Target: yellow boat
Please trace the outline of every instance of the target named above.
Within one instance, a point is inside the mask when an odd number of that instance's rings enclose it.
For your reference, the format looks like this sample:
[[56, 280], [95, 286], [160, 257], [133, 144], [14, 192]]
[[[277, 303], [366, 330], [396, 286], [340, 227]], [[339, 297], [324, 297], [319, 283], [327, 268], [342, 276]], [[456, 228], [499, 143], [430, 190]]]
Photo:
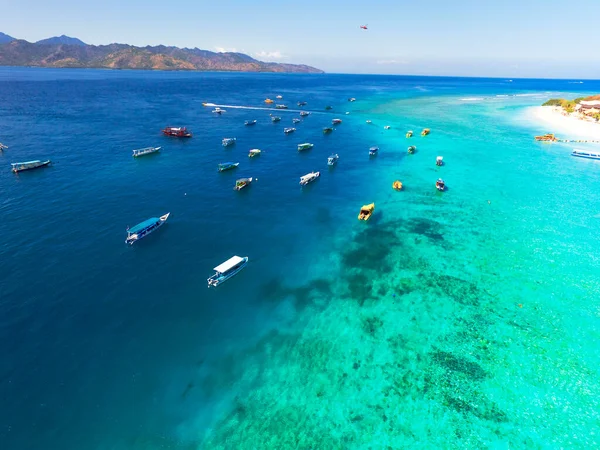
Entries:
[[402, 190], [403, 185], [402, 184], [399, 180], [397, 180], [393, 182], [393, 189], [398, 190]]
[[264, 102], [268, 104], [271, 104], [275, 102], [271, 99], [267, 98]]
[[406, 134], [406, 138], [409, 138], [413, 136], [413, 131], [408, 131]]
[[372, 215], [375, 208], [375, 205], [376, 204], [372, 203], [368, 205], [363, 205], [360, 212], [357, 219], [367, 221], [371, 216]]
[[538, 141], [553, 142], [557, 140], [557, 139], [554, 134], [551, 134], [550, 133], [543, 135], [539, 136], [535, 136], [535, 140]]
[[429, 128], [425, 128], [421, 133], [422, 136], [425, 136], [429, 134], [430, 133], [430, 129]]

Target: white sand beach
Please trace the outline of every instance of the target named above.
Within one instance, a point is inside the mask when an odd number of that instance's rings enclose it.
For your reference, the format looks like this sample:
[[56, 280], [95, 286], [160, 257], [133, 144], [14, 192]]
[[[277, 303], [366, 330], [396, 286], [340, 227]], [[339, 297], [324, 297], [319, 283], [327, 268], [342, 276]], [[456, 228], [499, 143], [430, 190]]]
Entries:
[[584, 120], [572, 115], [565, 115], [561, 107], [549, 106], [535, 106], [527, 109], [527, 115], [531, 120], [540, 123], [540, 127], [540, 134], [549, 133], [554, 133], [558, 137], [562, 139], [571, 139], [573, 140], [586, 139], [600, 140], [600, 123]]

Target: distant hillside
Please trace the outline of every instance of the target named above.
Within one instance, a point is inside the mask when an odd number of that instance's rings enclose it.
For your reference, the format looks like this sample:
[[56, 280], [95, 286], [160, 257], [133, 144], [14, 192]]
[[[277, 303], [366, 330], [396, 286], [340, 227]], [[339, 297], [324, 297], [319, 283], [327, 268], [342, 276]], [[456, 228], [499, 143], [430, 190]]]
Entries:
[[160, 46], [137, 47], [125, 44], [114, 44], [97, 46], [85, 44], [78, 39], [68, 37], [63, 35], [33, 43], [17, 39], [0, 43], [0, 66], [23, 66], [65, 68], [98, 68], [121, 69], [172, 70], [267, 72], [322, 73], [324, 72], [311, 66], [292, 64], [284, 64], [259, 61], [245, 54], [239, 53], [217, 53], [205, 50]]
[[73, 38], [65, 35], [61, 35], [61, 36], [44, 39], [36, 42], [36, 44], [47, 45], [61, 45], [59, 44], [68, 45], [76, 45], [83, 46], [88, 45], [77, 38]]
[[0, 44], [3, 44], [14, 40], [16, 39], [8, 35], [1, 32], [0, 33]]

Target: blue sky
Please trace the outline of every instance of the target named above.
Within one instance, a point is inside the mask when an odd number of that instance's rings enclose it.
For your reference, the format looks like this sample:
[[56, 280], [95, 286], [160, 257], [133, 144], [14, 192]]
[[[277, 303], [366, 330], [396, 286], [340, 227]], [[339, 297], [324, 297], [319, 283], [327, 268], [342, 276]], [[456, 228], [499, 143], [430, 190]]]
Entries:
[[[293, 2], [282, 0], [181, 0], [169, 3], [155, 0], [106, 0], [87, 5], [78, 0], [0, 0], [2, 15], [0, 30], [15, 37], [33, 41], [60, 34], [75, 36], [90, 44], [126, 43], [140, 46], [160, 44], [200, 48], [215, 51], [241, 51], [262, 60], [310, 64], [331, 72], [447, 75], [600, 78], [600, 58], [594, 36], [600, 9], [600, 0], [423, 0], [419, 1], [363, 0], [330, 1], [300, 0]], [[359, 28], [360, 24], [369, 24], [367, 32]]]

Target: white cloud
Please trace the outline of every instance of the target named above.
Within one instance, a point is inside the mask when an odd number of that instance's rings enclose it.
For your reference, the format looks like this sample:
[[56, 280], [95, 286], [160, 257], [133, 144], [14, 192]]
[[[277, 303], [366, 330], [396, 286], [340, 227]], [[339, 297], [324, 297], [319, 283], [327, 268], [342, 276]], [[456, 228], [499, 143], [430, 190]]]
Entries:
[[384, 65], [391, 65], [404, 64], [408, 64], [408, 62], [403, 60], [387, 59], [385, 60], [380, 60], [376, 61], [377, 64]]
[[235, 48], [230, 48], [218, 47], [219, 46], [215, 47], [215, 51], [221, 53], [232, 52], [236, 53], [239, 51]]
[[266, 51], [262, 50], [262, 51], [255, 53], [254, 52], [254, 56], [262, 60], [278, 60], [286, 58], [285, 54], [284, 56], [280, 51]]

